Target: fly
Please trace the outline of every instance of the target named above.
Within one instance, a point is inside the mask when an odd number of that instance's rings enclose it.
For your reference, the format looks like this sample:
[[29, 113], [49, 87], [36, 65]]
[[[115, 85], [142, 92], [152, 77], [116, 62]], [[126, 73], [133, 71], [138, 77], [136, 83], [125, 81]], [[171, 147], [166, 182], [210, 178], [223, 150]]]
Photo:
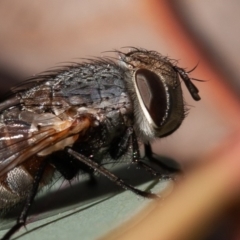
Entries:
[[[182, 79], [194, 100], [200, 100], [197, 89], [184, 69], [177, 66], [175, 62], [154, 51], [148, 51], [144, 49], [132, 48], [128, 53], [116, 51], [119, 56], [119, 61], [115, 62], [109, 58], [98, 58], [39, 75], [28, 80], [13, 89], [11, 95], [0, 104], [0, 211], [5, 211], [23, 202], [23, 209], [16, 223], [6, 234], [3, 239], [10, 239], [15, 232], [25, 225], [29, 210], [38, 191], [44, 186], [50, 183], [56, 170], [66, 179], [70, 180], [82, 173], [92, 174], [97, 172], [105, 176], [121, 187], [144, 197], [155, 198], [154, 194], [137, 189], [113, 174], [103, 166], [103, 162], [116, 161], [125, 157], [131, 162], [136, 163], [155, 177], [162, 178], [161, 174], [140, 159], [138, 142], [144, 144], [147, 157], [153, 158], [150, 144], [152, 140], [170, 135], [180, 126], [185, 116], [185, 109], [180, 81]], [[130, 148], [132, 150], [130, 159], [128, 153]]]

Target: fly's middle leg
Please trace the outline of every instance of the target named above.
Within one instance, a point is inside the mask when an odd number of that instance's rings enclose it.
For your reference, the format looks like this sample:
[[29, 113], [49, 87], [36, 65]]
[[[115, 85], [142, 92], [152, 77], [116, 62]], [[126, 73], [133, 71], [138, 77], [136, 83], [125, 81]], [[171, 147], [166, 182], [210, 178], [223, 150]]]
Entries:
[[103, 175], [116, 184], [121, 187], [127, 190], [129, 190], [138, 195], [143, 197], [152, 198], [157, 198], [157, 195], [137, 189], [133, 186], [127, 183], [122, 179], [118, 177], [102, 166], [96, 162], [91, 159], [86, 157], [70, 148], [68, 148], [66, 149], [69, 154], [81, 162], [85, 164], [96, 171], [102, 175]]

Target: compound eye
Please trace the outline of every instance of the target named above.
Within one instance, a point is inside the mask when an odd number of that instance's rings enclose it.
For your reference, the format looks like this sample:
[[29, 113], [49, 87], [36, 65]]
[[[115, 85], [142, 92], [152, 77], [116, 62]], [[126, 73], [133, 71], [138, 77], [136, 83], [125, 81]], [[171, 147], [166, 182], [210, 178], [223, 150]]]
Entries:
[[136, 71], [135, 76], [136, 85], [141, 99], [138, 99], [143, 103], [149, 114], [152, 120], [157, 127], [160, 127], [167, 110], [167, 105], [166, 90], [159, 76], [155, 73], [149, 70], [145, 69], [140, 69]]

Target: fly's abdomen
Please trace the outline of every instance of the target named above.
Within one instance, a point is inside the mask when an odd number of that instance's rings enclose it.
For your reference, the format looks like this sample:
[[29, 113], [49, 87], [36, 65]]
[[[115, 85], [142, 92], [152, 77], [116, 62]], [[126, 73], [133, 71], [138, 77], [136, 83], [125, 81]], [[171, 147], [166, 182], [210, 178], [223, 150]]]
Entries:
[[[31, 189], [33, 182], [35, 176], [40, 164], [43, 159], [35, 157], [28, 160], [28, 161], [21, 165], [12, 169], [1, 178], [0, 183], [0, 212], [9, 208], [19, 203], [24, 200]], [[54, 169], [49, 164], [45, 171], [43, 179], [40, 183], [40, 188], [48, 184], [51, 179], [53, 175]]]

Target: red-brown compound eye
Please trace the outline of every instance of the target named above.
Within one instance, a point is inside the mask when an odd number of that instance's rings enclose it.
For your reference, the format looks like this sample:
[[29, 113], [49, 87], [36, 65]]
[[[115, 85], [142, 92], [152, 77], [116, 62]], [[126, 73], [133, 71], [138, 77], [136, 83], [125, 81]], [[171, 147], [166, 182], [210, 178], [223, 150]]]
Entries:
[[140, 69], [136, 71], [135, 76], [136, 85], [141, 99], [138, 99], [143, 103], [147, 110], [152, 120], [158, 128], [159, 127], [160, 127], [167, 110], [167, 95], [166, 90], [167, 90], [164, 86], [164, 85], [159, 76], [155, 73], [149, 70], [145, 69]]

